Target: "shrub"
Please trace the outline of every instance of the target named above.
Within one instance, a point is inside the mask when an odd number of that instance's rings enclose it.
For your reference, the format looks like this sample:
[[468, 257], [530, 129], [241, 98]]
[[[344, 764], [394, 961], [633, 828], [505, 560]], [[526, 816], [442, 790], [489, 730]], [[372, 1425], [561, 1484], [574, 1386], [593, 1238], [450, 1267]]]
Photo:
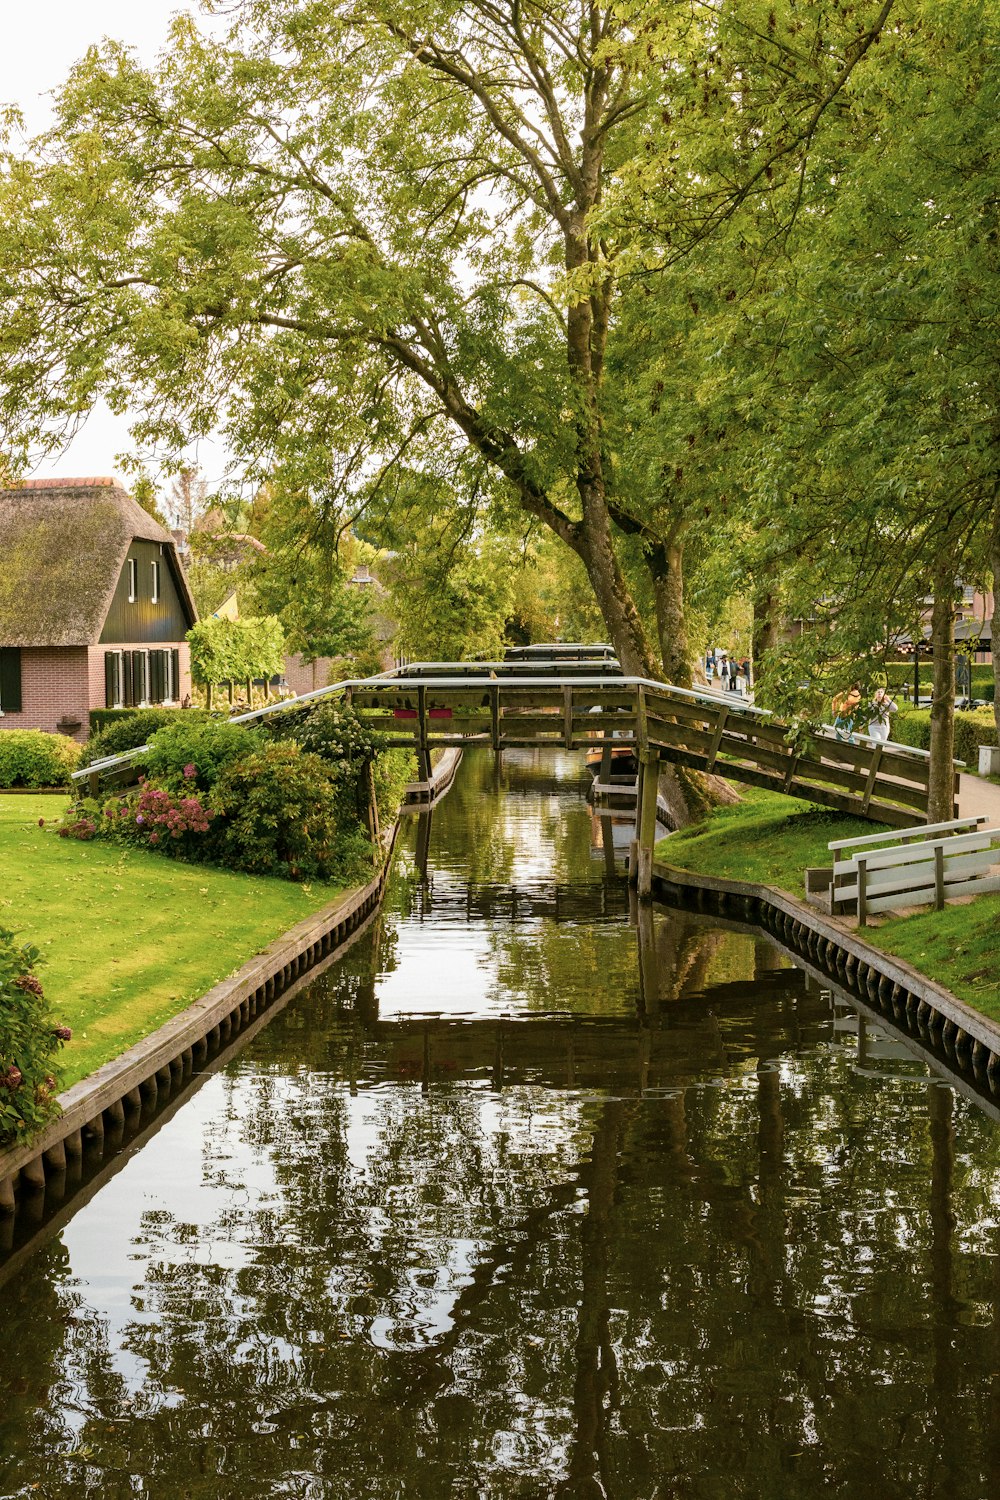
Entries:
[[345, 780], [355, 777], [361, 765], [373, 760], [386, 744], [386, 736], [371, 729], [354, 710], [342, 702], [327, 701], [305, 708], [284, 710], [265, 721], [269, 734], [275, 738], [294, 738], [303, 749], [324, 759], [339, 777]]
[[64, 735], [45, 733], [39, 730], [0, 730], [0, 788], [61, 786], [68, 782], [72, 771], [76, 769], [81, 755], [81, 747]]
[[[109, 799], [99, 808], [88, 799], [72, 812], [82, 825], [91, 822], [99, 836], [130, 844], [155, 848], [174, 856], [200, 860], [211, 856], [210, 842], [205, 839], [214, 816], [203, 797], [189, 791], [177, 793], [143, 782], [138, 793], [134, 791]], [[72, 823], [67, 830], [72, 836], [74, 831]]]
[[[974, 770], [978, 764], [979, 745], [997, 745], [996, 727], [992, 707], [955, 712], [955, 757]], [[901, 743], [927, 750], [930, 745], [930, 709], [903, 711], [893, 722], [892, 738]]]
[[417, 770], [416, 758], [412, 751], [401, 749], [385, 750], [377, 756], [373, 766], [375, 792], [380, 821], [383, 826], [393, 821], [399, 811], [406, 786], [416, 778]]
[[372, 869], [372, 846], [355, 821], [341, 819], [336, 784], [328, 766], [318, 755], [302, 751], [295, 741], [275, 741], [224, 768], [212, 795], [212, 808], [221, 815], [212, 837], [214, 856], [230, 867], [254, 873], [277, 873], [296, 880], [356, 877], [360, 868]]
[[54, 1058], [63, 1042], [70, 1039], [70, 1029], [55, 1025], [41, 985], [33, 972], [39, 957], [37, 948], [18, 944], [10, 930], [0, 928], [0, 1147], [28, 1140], [59, 1110], [55, 1098], [57, 1084]]
[[261, 730], [220, 720], [205, 719], [193, 720], [186, 714], [183, 720], [175, 721], [155, 733], [150, 743], [150, 749], [143, 759], [150, 778], [173, 790], [192, 792], [197, 789], [205, 791], [213, 787], [226, 766], [255, 752], [265, 743]]
[[203, 722], [209, 717], [204, 710], [187, 709], [155, 708], [101, 711], [116, 716], [90, 738], [86, 747], [84, 764], [91, 764], [105, 757], [122, 753], [146, 744], [159, 729], [179, 722], [182, 714], [184, 723]]

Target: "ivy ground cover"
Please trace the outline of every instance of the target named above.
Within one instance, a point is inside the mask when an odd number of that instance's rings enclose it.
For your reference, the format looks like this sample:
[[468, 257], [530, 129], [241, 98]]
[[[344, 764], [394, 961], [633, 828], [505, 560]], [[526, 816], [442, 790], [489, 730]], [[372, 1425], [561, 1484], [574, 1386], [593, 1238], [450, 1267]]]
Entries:
[[60, 838], [38, 820], [55, 821], [66, 809], [58, 796], [0, 796], [0, 924], [41, 950], [39, 975], [58, 1018], [74, 1031], [60, 1058], [60, 1086], [67, 1087], [157, 1028], [309, 914], [336, 898], [341, 888], [332, 884], [301, 885], [273, 877], [253, 876], [204, 865], [186, 865], [137, 848]]

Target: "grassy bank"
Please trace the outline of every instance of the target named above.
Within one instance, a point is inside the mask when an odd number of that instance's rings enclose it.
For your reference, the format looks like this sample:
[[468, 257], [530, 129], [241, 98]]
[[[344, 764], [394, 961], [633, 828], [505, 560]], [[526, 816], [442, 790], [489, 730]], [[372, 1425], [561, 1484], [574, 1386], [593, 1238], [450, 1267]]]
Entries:
[[61, 1023], [71, 1026], [75, 1035], [62, 1054], [62, 1085], [68, 1086], [161, 1025], [303, 918], [335, 898], [340, 888], [330, 884], [298, 885], [281, 879], [238, 874], [205, 866], [185, 865], [152, 853], [107, 843], [61, 839], [37, 822], [58, 817], [63, 805], [56, 797], [0, 796], [0, 922], [40, 948], [45, 960], [40, 976]]
[[[763, 791], [749, 790], [740, 804], [716, 809], [705, 822], [671, 836], [657, 844], [656, 857], [674, 866], [714, 876], [766, 884], [804, 900], [804, 868], [831, 863], [827, 843], [879, 830], [864, 820], [817, 809], [794, 799]], [[986, 895], [966, 904], [949, 905], [943, 912], [922, 911], [913, 915], [882, 918], [866, 929], [865, 937], [873, 946], [905, 960], [993, 1019], [1000, 1019], [1000, 895]]]

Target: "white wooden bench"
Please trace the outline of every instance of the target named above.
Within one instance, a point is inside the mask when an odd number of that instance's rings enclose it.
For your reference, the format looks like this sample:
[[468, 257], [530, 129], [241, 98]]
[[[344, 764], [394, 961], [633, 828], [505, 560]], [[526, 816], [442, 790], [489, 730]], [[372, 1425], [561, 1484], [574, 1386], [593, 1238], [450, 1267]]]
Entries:
[[911, 829], [833, 842], [827, 846], [834, 854], [831, 911], [856, 906], [860, 925], [864, 926], [870, 913], [912, 905], [930, 904], [942, 910], [946, 899], [1000, 889], [1000, 876], [988, 873], [1000, 860], [1000, 829], [982, 827], [988, 820], [982, 816], [933, 825], [919, 825]]

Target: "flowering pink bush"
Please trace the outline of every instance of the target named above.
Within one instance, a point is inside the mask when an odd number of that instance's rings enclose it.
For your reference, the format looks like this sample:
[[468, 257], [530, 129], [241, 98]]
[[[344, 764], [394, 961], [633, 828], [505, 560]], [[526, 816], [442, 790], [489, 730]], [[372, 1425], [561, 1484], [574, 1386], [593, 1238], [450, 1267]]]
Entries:
[[57, 1084], [52, 1065], [63, 1043], [71, 1039], [71, 1028], [55, 1024], [41, 984], [33, 970], [41, 958], [36, 947], [20, 944], [9, 930], [0, 927], [0, 1148], [28, 1140], [57, 1110], [55, 1098]]
[[62, 838], [71, 837], [83, 841], [89, 841], [94, 838], [97, 832], [97, 823], [88, 815], [83, 815], [70, 822], [64, 822], [57, 830], [58, 836]]
[[186, 833], [207, 833], [213, 814], [196, 795], [179, 796], [166, 790], [145, 783], [138, 801], [131, 809], [126, 809], [126, 817], [130, 812], [134, 825], [146, 835], [150, 844], [158, 844], [165, 836], [177, 841]]

